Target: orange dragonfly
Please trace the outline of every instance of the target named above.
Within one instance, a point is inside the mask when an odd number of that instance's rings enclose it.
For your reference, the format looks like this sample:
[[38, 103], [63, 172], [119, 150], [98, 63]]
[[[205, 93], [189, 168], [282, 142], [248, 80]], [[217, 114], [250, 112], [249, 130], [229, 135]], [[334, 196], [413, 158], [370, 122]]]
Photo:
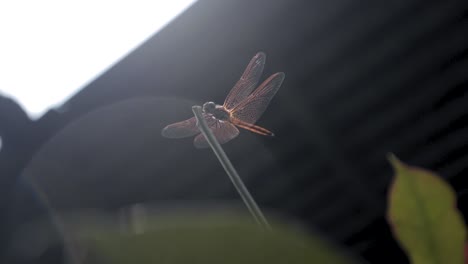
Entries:
[[[221, 145], [235, 138], [239, 133], [238, 127], [266, 136], [275, 136], [272, 132], [262, 127], [255, 125], [256, 122], [264, 112], [272, 99], [280, 87], [285, 77], [284, 72], [279, 72], [272, 75], [262, 83], [258, 88], [253, 91], [257, 85], [263, 72], [266, 56], [263, 52], [259, 52], [253, 57], [239, 80], [229, 93], [223, 105], [218, 105], [213, 102], [206, 102], [203, 106], [203, 115], [208, 125]], [[182, 138], [197, 135], [194, 140], [194, 145], [198, 148], [205, 148], [210, 146], [202, 133], [198, 130], [196, 118], [192, 118], [166, 126], [162, 131], [163, 136], [169, 138]]]

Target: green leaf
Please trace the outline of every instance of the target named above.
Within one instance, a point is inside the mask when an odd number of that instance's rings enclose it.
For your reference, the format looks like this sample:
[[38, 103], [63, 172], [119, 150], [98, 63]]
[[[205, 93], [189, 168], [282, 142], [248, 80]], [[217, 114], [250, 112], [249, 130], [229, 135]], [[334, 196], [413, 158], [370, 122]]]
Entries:
[[115, 264], [120, 263], [202, 263], [206, 264], [215, 263], [272, 263], [315, 263], [328, 264], [355, 263], [337, 252], [334, 248], [320, 240], [309, 236], [303, 232], [276, 224], [272, 225], [273, 231], [268, 231], [260, 228], [248, 218], [236, 215], [227, 217], [217, 215], [193, 216], [175, 217], [148, 221], [146, 231], [141, 233], [121, 232], [107, 232], [95, 233], [90, 241], [95, 253], [107, 263]]
[[462, 216], [456, 207], [456, 196], [449, 184], [436, 174], [426, 170], [404, 164], [395, 157], [391, 155], [390, 160], [395, 170], [395, 176], [390, 188], [389, 197], [388, 220], [392, 227], [393, 234], [407, 254], [413, 264], [464, 264], [464, 246], [466, 230]]

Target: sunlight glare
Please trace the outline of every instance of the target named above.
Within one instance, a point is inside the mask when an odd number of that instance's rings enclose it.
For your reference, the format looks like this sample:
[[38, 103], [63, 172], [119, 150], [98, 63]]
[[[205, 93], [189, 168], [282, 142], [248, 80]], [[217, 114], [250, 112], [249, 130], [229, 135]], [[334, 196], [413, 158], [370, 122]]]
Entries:
[[93, 1], [89, 0], [73, 1], [46, 0], [41, 1], [27, 0], [23, 1], [0, 1], [0, 29], [2, 40], [0, 52], [0, 94], [16, 100], [34, 120], [38, 118], [50, 108], [61, 104], [84, 86], [117, 62], [142, 43], [190, 6], [195, 0], [155, 1], [123, 1]]

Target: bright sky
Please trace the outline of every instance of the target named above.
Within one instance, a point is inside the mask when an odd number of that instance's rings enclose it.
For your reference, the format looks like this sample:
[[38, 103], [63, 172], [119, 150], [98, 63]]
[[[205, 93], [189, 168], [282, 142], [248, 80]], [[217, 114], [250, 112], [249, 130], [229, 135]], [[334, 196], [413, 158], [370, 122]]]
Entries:
[[38, 118], [50, 108], [61, 104], [83, 87], [142, 43], [192, 4], [195, 0], [146, 1], [142, 0], [85, 0], [75, 1], [53, 0], [8, 0], [0, 2], [0, 93], [18, 101], [33, 119]]

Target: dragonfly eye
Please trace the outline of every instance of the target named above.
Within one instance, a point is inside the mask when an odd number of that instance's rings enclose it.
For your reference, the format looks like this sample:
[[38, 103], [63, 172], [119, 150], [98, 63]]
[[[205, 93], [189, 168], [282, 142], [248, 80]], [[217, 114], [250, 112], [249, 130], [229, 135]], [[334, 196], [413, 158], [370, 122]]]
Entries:
[[216, 104], [213, 102], [206, 102], [203, 106], [203, 111], [209, 113], [210, 113], [216, 108]]

